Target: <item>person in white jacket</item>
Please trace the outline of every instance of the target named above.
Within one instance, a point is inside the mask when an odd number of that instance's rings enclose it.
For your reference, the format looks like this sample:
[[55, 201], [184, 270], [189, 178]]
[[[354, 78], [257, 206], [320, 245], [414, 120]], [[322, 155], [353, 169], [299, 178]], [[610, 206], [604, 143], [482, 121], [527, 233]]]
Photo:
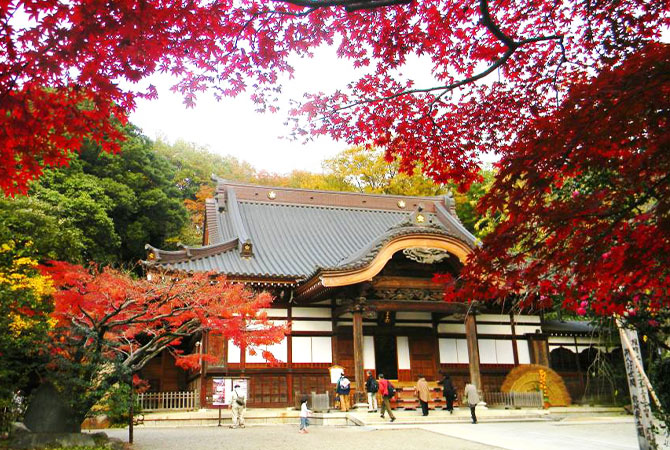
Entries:
[[300, 427], [299, 432], [302, 434], [308, 433], [307, 428], [309, 424], [308, 418], [312, 413], [312, 411], [308, 409], [307, 405], [308, 399], [308, 395], [303, 395], [301, 398], [300, 421]]
[[472, 421], [473, 425], [477, 423], [477, 418], [475, 413], [475, 409], [477, 405], [480, 401], [479, 395], [477, 389], [475, 385], [471, 383], [467, 383], [465, 387], [464, 394], [464, 399], [466, 400], [471, 412]]

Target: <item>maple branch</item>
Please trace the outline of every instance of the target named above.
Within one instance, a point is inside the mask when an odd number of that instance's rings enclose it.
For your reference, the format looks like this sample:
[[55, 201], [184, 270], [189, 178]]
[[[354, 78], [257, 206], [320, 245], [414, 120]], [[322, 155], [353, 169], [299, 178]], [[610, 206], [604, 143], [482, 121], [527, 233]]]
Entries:
[[506, 35], [493, 21], [490, 15], [488, 4], [488, 0], [480, 0], [480, 4], [481, 18], [480, 23], [486, 27], [487, 29], [510, 49], [514, 48], [515, 50], [519, 45], [519, 43], [515, 42], [512, 38]]
[[309, 0], [272, 0], [270, 1], [281, 3], [288, 3], [298, 6], [307, 7], [315, 9], [320, 8], [326, 8], [339, 6], [343, 6], [347, 12], [351, 12], [364, 9], [374, 9], [389, 6], [410, 4], [413, 0], [317, 0], [313, 1]]

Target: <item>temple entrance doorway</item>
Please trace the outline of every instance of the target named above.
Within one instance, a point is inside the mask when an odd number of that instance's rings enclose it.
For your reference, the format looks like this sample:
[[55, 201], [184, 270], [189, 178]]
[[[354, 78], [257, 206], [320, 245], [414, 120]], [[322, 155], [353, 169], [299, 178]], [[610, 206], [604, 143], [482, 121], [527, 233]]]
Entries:
[[398, 379], [397, 346], [396, 337], [392, 335], [378, 335], [374, 337], [376, 374], [384, 374], [386, 379]]

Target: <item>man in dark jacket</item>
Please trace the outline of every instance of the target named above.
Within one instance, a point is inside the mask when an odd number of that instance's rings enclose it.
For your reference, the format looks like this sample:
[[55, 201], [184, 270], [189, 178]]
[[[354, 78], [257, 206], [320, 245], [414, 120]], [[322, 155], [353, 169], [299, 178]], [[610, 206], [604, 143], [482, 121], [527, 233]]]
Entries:
[[377, 412], [378, 408], [377, 396], [378, 388], [378, 384], [374, 377], [372, 376], [372, 372], [368, 371], [367, 374], [367, 379], [365, 384], [365, 388], [367, 393], [368, 403], [368, 413], [372, 413]]
[[449, 375], [445, 372], [442, 372], [443, 377], [441, 381], [438, 381], [438, 384], [442, 385], [443, 389], [443, 394], [445, 398], [446, 405], [446, 409], [453, 415], [453, 405], [455, 394], [455, 390], [452, 382]]

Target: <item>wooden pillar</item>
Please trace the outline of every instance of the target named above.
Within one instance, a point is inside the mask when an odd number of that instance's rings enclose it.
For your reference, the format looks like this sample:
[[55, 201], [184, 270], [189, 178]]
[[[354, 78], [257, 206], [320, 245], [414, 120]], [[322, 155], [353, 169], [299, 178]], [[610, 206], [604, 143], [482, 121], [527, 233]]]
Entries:
[[364, 371], [363, 348], [363, 312], [359, 309], [353, 310], [353, 335], [354, 357], [354, 363], [357, 398], [362, 398], [361, 393], [365, 393], [364, 384]]
[[532, 363], [548, 367], [550, 366], [549, 361], [548, 339], [546, 335], [538, 333], [533, 334], [527, 334], [530, 346], [531, 360]]
[[470, 382], [475, 385], [476, 388], [481, 391], [482, 386], [481, 386], [480, 363], [475, 318], [473, 314], [468, 314], [466, 318], [465, 327], [467, 344], [469, 359]]

